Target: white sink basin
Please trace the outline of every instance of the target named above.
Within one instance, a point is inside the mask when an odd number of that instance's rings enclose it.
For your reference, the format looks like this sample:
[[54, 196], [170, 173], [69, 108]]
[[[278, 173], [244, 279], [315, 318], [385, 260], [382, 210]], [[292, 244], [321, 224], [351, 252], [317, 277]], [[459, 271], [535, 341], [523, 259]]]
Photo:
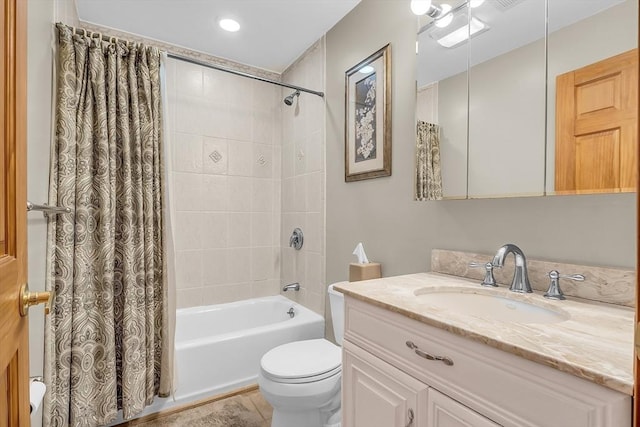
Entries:
[[436, 290], [428, 288], [422, 288], [414, 292], [421, 302], [437, 309], [458, 312], [486, 319], [517, 323], [556, 323], [568, 320], [570, 315], [562, 310], [510, 298], [500, 295], [482, 292], [482, 289], [471, 293], [467, 288], [463, 291], [454, 289], [450, 290]]

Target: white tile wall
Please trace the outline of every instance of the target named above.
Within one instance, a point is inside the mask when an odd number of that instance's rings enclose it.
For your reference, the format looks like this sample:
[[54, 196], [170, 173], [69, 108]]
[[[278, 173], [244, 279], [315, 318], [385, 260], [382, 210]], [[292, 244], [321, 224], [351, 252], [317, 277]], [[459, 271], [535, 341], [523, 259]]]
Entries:
[[[303, 92], [289, 108], [281, 101], [291, 90], [174, 60], [168, 60], [167, 74], [172, 153], [171, 169], [175, 195], [176, 217], [175, 222], [178, 308], [227, 302], [278, 293], [282, 284], [300, 282], [301, 292], [286, 294], [323, 315], [326, 289], [325, 276], [325, 172], [324, 99]], [[324, 40], [321, 40], [282, 75], [284, 82], [324, 91]], [[295, 227], [303, 228], [305, 243], [301, 252], [288, 248], [289, 237]]]
[[[280, 240], [282, 246], [281, 275], [283, 283], [300, 282], [301, 288], [299, 293], [288, 292], [284, 295], [298, 301], [324, 316], [325, 297], [327, 284], [325, 278], [325, 135], [325, 110], [324, 99], [314, 95], [302, 93], [290, 108], [282, 104], [282, 153], [281, 157], [282, 167], [281, 193], [282, 207], [282, 225]], [[325, 54], [324, 39], [320, 41], [283, 74], [283, 81], [323, 92], [325, 86], [324, 69]], [[303, 248], [298, 252], [289, 247], [289, 237], [295, 227], [301, 227], [305, 236]], [[291, 90], [282, 89], [282, 96], [290, 95]]]
[[278, 293], [280, 277], [281, 160], [281, 92], [276, 86], [170, 59], [167, 68], [167, 76], [172, 160], [169, 166], [174, 186], [177, 288], [178, 308], [227, 302]]

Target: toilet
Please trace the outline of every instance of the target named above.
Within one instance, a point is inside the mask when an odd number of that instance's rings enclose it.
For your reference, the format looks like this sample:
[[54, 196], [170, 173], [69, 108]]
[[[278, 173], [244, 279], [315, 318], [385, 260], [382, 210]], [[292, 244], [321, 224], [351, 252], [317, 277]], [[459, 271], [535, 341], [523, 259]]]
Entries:
[[336, 345], [325, 339], [316, 339], [292, 342], [273, 348], [262, 357], [258, 381], [261, 393], [273, 408], [271, 427], [339, 427], [341, 400], [342, 355], [341, 346], [344, 329], [344, 296], [333, 288], [331, 284], [328, 288]]

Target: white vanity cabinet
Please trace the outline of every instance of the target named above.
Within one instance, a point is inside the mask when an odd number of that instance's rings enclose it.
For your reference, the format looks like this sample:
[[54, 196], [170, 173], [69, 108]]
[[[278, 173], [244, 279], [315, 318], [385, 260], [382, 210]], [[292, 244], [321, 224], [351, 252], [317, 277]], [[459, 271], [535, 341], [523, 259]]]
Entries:
[[345, 403], [343, 407], [343, 425], [354, 427], [499, 427], [499, 425], [398, 369], [354, 345], [346, 341], [343, 353], [344, 360], [343, 369], [343, 396]]
[[354, 427], [403, 427], [407, 426], [416, 427], [426, 427], [428, 387], [423, 383], [365, 351], [345, 341], [343, 349], [343, 398], [345, 402], [349, 402], [349, 406], [343, 406], [343, 425]]
[[343, 427], [460, 427], [464, 426], [483, 427], [505, 426], [520, 427], [631, 427], [631, 397], [622, 393], [464, 337], [346, 295], [345, 300], [345, 335], [343, 343]]
[[499, 425], [467, 407], [434, 389], [430, 388], [428, 392], [428, 401], [427, 414], [428, 420], [427, 427], [499, 427]]

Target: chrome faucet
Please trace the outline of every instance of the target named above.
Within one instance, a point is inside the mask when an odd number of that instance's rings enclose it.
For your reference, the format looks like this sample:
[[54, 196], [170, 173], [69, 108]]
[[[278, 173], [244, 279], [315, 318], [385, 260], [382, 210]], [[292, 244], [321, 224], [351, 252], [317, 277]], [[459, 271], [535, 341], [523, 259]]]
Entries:
[[285, 292], [289, 290], [299, 291], [300, 289], [300, 285], [297, 281], [296, 283], [292, 283], [284, 286], [281, 290]]
[[529, 281], [527, 270], [526, 259], [524, 254], [520, 248], [513, 244], [506, 244], [499, 248], [492, 262], [494, 267], [503, 267], [506, 256], [510, 253], [513, 253], [515, 260], [515, 269], [513, 279], [509, 289], [510, 291], [522, 293], [531, 293], [532, 291], [531, 285]]

